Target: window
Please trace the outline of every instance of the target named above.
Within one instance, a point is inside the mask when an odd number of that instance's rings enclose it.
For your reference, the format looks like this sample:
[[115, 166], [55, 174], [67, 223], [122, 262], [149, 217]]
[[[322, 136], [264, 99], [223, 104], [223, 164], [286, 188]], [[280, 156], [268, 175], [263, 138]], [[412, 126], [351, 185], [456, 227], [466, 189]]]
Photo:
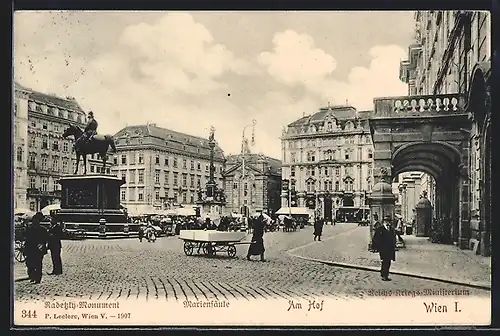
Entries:
[[109, 174], [110, 174], [111, 171], [110, 168], [106, 168], [106, 173]]
[[121, 201], [125, 201], [126, 199], [126, 192], [123, 188], [120, 193], [121, 193]]
[[31, 125], [30, 123], [31, 127], [36, 128], [37, 126], [37, 125], [36, 121], [31, 121]]
[[190, 175], [190, 187], [194, 187], [195, 177], [194, 175]]
[[173, 162], [173, 167], [176, 168], [178, 167], [178, 164], [177, 159], [178, 158], [174, 157]]
[[52, 150], [54, 150], [58, 151], [59, 149], [59, 144], [58, 140], [54, 140], [52, 146]]
[[122, 154], [121, 157], [121, 164], [123, 165], [127, 164], [127, 158], [126, 154]]
[[183, 187], [187, 186], [187, 174], [182, 174], [182, 186], [185, 186]]
[[129, 184], [135, 184], [136, 181], [135, 174], [136, 171], [134, 170], [130, 170], [129, 173]]
[[93, 173], [94, 173], [95, 167], [96, 166], [92, 165], [90, 167], [90, 172]]
[[34, 153], [30, 153], [29, 155], [29, 159], [28, 168], [31, 169], [35, 169], [36, 167], [36, 154]]
[[184, 203], [188, 202], [187, 201], [187, 197], [186, 193], [184, 193], [182, 194], [183, 202]]
[[36, 177], [34, 176], [30, 176], [30, 188], [34, 188], [32, 189], [36, 188]]
[[292, 153], [290, 154], [291, 156], [291, 162], [294, 163], [296, 162], [296, 153]]
[[199, 161], [197, 164], [197, 170], [200, 171], [201, 171], [201, 165]]
[[47, 191], [48, 189], [48, 178], [46, 177], [42, 177], [42, 191]]
[[164, 161], [164, 165], [167, 166], [169, 165], [169, 161], [168, 157], [165, 157]]
[[138, 162], [138, 164], [144, 164], [144, 155], [143, 153], [139, 153]]
[[[67, 153], [69, 150], [69, 145], [67, 141], [64, 141], [63, 144], [63, 152]], [[117, 164], [116, 159], [115, 157], [115, 164]]]
[[169, 171], [165, 170], [164, 173], [164, 185], [168, 185], [169, 183]]
[[143, 184], [144, 182], [144, 170], [139, 170], [138, 177], [138, 182], [139, 184]]
[[23, 151], [22, 147], [18, 147], [17, 149], [16, 156], [18, 162], [22, 162], [23, 160]]
[[126, 170], [122, 170], [124, 171], [121, 171], [121, 176], [122, 180], [126, 180]]
[[62, 163], [62, 169], [63, 173], [68, 173], [68, 160], [67, 158], [63, 158]]
[[47, 122], [43, 122], [42, 127], [44, 130], [48, 130], [48, 123]]
[[178, 173], [176, 172], [174, 172], [174, 177], [173, 184], [174, 186], [178, 186]]
[[42, 155], [42, 165], [41, 169], [43, 170], [47, 170], [48, 158], [45, 154], [43, 157]]
[[348, 150], [346, 150], [345, 153], [345, 160], [349, 160], [350, 158], [350, 154]]
[[233, 185], [233, 189], [237, 189], [238, 187], [237, 183], [234, 183]]
[[155, 164], [159, 165], [160, 163], [160, 157], [161, 156], [157, 155], [155, 157]]
[[187, 169], [187, 160], [185, 159], [183, 159], [183, 169]]
[[339, 191], [340, 187], [340, 185], [339, 181], [336, 181], [335, 184], [335, 191]]
[[194, 197], [192, 194], [190, 197], [190, 203], [193, 204], [194, 202]]
[[155, 191], [155, 200], [160, 200], [160, 192], [159, 191]]
[[113, 163], [114, 165], [118, 165], [118, 159], [115, 155], [113, 158]]
[[155, 170], [155, 184], [160, 184], [160, 170]]
[[336, 176], [340, 176], [340, 167], [336, 167], [335, 170], [335, 174]]
[[324, 170], [324, 175], [327, 176], [329, 175], [329, 171], [328, 167], [325, 167]]
[[204, 167], [206, 167], [205, 171], [209, 171], [209, 166], [207, 163], [206, 166]]
[[47, 136], [43, 136], [42, 139], [42, 149], [48, 149], [48, 140]]
[[191, 160], [190, 165], [190, 169], [193, 170], [194, 170], [194, 161]]
[[35, 136], [30, 136], [29, 139], [29, 147], [35, 148], [36, 146], [36, 140]]
[[291, 167], [291, 172], [290, 176], [293, 177], [295, 177], [295, 167]]
[[201, 185], [201, 178], [199, 175], [197, 178], [197, 187], [200, 187]]
[[59, 172], [59, 157], [55, 156], [57, 157], [53, 157], [52, 166], [52, 170], [57, 172], [58, 170]]
[[371, 149], [369, 149], [368, 152], [368, 158], [371, 159], [373, 158], [373, 154]]
[[143, 189], [139, 189], [138, 194], [138, 201], [144, 201], [144, 191]]
[[372, 170], [372, 165], [370, 164], [368, 164], [368, 176], [371, 176], [373, 171]]

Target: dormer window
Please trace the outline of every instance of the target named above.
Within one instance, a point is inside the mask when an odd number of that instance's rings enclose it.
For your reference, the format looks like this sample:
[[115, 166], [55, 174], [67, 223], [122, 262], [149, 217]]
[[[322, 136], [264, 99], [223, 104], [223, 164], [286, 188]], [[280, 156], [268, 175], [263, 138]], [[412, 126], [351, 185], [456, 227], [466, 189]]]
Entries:
[[41, 109], [43, 113], [47, 113], [48, 109], [49, 108], [45, 105], [43, 105], [42, 104]]
[[352, 130], [354, 126], [352, 122], [350, 121], [348, 121], [345, 126], [345, 130]]

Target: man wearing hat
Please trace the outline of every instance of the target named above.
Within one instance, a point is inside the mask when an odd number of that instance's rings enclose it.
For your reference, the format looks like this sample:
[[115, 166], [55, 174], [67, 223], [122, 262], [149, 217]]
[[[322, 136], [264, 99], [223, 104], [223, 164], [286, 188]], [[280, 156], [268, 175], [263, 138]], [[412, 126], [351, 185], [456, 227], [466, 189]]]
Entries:
[[381, 276], [383, 281], [390, 281], [389, 274], [389, 270], [391, 265], [391, 261], [395, 261], [396, 236], [394, 231], [391, 225], [391, 216], [387, 215], [383, 218], [382, 226], [376, 227], [372, 242], [372, 248], [379, 252], [380, 257], [381, 261]]
[[93, 112], [91, 111], [89, 112], [88, 113], [88, 121], [84, 130], [84, 132], [82, 136], [74, 143], [76, 147], [76, 143], [83, 142], [85, 143], [90, 141], [91, 136], [95, 135], [97, 134], [97, 130], [98, 124], [94, 117]]

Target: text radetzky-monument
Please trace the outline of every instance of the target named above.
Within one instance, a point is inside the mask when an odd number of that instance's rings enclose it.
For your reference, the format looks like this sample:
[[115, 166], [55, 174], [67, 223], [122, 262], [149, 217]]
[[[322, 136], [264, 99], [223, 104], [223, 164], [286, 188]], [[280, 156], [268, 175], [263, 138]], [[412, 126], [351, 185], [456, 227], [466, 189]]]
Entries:
[[[58, 220], [62, 221], [67, 229], [84, 229], [87, 238], [114, 238], [134, 236], [138, 233], [138, 226], [128, 222], [127, 217], [120, 204], [120, 186], [124, 184], [124, 180], [113, 175], [103, 174], [94, 174], [86, 175], [86, 169], [84, 169], [84, 175], [78, 175], [77, 169], [74, 174], [61, 177], [58, 181], [62, 188], [61, 208], [57, 214]], [[85, 167], [86, 168], [86, 155], [98, 153], [105, 163], [108, 147], [115, 149], [113, 138], [108, 135], [102, 135], [96, 134], [94, 129], [93, 135], [82, 138], [86, 134], [71, 124], [62, 136], [66, 137], [70, 135], [75, 135], [75, 150], [78, 159], [83, 155]], [[91, 122], [96, 122], [91, 118]], [[78, 130], [78, 134], [73, 132]]]

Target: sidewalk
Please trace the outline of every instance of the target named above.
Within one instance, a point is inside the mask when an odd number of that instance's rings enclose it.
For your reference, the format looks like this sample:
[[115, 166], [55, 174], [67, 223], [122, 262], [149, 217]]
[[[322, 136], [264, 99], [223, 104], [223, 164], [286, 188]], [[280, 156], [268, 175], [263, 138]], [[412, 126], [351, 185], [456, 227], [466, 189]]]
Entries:
[[[429, 242], [427, 237], [405, 236], [406, 248], [399, 249], [396, 253], [396, 260], [391, 267], [391, 273], [408, 275], [487, 288], [491, 288], [491, 258], [474, 255], [471, 250], [461, 250], [452, 245], [436, 244]], [[352, 224], [338, 224], [352, 226], [351, 230], [341, 232], [314, 244], [308, 244], [289, 251], [289, 253], [296, 256], [334, 264], [345, 264], [340, 266], [353, 267], [369, 269], [378, 271], [380, 267], [380, 261], [378, 253], [369, 252], [367, 248], [369, 240], [369, 227], [358, 227]], [[331, 230], [328, 226], [324, 230]]]

